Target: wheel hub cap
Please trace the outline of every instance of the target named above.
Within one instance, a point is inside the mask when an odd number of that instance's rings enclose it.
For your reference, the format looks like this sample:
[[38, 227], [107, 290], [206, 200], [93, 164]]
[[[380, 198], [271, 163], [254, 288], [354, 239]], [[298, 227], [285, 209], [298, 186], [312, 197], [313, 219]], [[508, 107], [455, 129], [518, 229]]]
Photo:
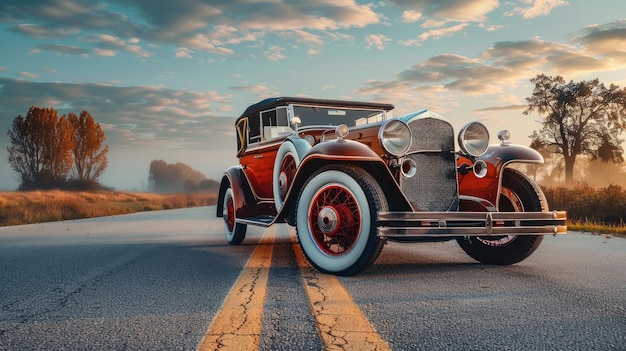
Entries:
[[339, 215], [336, 210], [332, 207], [323, 207], [319, 212], [317, 220], [318, 226], [323, 234], [327, 236], [331, 236], [334, 235], [339, 227]]
[[279, 188], [280, 196], [283, 197], [285, 196], [287, 191], [288, 186], [288, 181], [286, 173], [284, 171], [280, 173], [279, 178]]

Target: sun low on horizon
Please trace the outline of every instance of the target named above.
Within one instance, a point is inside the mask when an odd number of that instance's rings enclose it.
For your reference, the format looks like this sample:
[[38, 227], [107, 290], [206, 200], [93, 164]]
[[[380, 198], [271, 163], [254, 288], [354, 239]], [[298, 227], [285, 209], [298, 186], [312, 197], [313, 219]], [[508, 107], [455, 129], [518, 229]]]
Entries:
[[216, 180], [226, 168], [237, 163], [234, 121], [248, 106], [270, 96], [290, 96], [384, 102], [395, 105], [395, 116], [427, 108], [446, 116], [456, 128], [472, 120], [480, 120], [491, 130], [510, 129], [513, 142], [528, 145], [532, 131], [540, 128], [538, 115], [524, 115], [526, 100], [533, 90], [529, 80], [539, 74], [559, 75], [570, 81], [597, 79], [604, 83], [626, 86], [626, 2], [614, 0], [592, 2], [557, 0], [456, 0], [314, 1], [193, 0], [182, 2], [142, 0], [135, 1], [47, 0], [6, 0], [0, 3], [0, 129], [0, 190], [17, 189], [18, 181], [7, 160], [8, 132], [15, 116], [25, 116], [31, 106], [55, 108], [60, 114], [89, 112], [103, 128], [109, 148], [109, 166], [99, 180], [106, 186], [124, 190], [145, 190], [150, 162], [157, 159], [171, 163], [182, 162]]

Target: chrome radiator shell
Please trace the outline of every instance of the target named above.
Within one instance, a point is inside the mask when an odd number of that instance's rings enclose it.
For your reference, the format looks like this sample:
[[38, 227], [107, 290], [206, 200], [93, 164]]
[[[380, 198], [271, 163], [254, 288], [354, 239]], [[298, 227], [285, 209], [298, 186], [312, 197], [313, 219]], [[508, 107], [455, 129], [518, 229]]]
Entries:
[[423, 118], [414, 118], [407, 123], [412, 133], [412, 144], [406, 157], [414, 161], [417, 166], [416, 173], [411, 177], [401, 175], [400, 182], [402, 190], [413, 206], [414, 211], [457, 211], [459, 204], [456, 159], [454, 151], [454, 130], [450, 123], [438, 118], [427, 117]]

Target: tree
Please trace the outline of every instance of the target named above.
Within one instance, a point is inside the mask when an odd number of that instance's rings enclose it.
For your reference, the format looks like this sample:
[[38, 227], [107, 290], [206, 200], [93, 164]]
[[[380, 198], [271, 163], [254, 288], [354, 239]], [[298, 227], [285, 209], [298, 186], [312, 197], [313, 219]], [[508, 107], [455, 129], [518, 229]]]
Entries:
[[156, 192], [174, 192], [191, 191], [197, 188], [200, 183], [206, 180], [206, 176], [183, 163], [169, 164], [162, 160], [153, 160], [150, 165], [149, 174], [149, 183], [152, 190]]
[[105, 139], [105, 135], [100, 126], [87, 111], [82, 111], [79, 117], [73, 113], [69, 113], [68, 118], [73, 127], [75, 144], [73, 149], [74, 165], [73, 171], [75, 179], [81, 184], [95, 184], [108, 165], [108, 160], [107, 156], [108, 150], [108, 145], [103, 143]]
[[64, 116], [59, 118], [56, 110], [49, 108], [41, 108], [32, 106], [25, 117], [17, 116], [13, 121], [12, 128], [8, 132], [10, 144], [7, 148], [9, 164], [17, 172], [20, 179], [20, 189], [27, 189], [39, 187], [51, 187], [66, 179], [73, 162], [72, 149], [74, 145], [72, 135], [72, 127]]
[[73, 165], [73, 155], [72, 151], [74, 147], [75, 143], [73, 136], [74, 132], [72, 126], [64, 114], [58, 120], [54, 130], [44, 135], [50, 139], [44, 140], [44, 149], [46, 153], [45, 159], [52, 179], [62, 181], [67, 179]]
[[614, 161], [619, 161], [623, 152], [621, 145], [622, 140], [618, 139], [618, 135], [626, 129], [626, 90], [612, 84], [608, 88], [597, 79], [578, 82], [567, 82], [560, 76], [553, 77], [541, 74], [530, 80], [535, 86], [531, 97], [526, 98], [529, 107], [523, 113], [527, 115], [535, 111], [543, 116], [542, 129], [534, 132], [531, 137], [533, 141], [563, 156], [567, 184], [573, 184], [574, 167], [577, 157], [581, 155], [589, 155], [597, 157], [609, 158]]

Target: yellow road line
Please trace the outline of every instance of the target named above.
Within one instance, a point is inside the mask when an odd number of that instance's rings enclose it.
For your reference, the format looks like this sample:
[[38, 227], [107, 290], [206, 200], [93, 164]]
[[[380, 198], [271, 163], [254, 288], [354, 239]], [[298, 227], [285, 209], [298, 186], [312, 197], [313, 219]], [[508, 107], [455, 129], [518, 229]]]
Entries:
[[276, 235], [276, 226], [271, 226], [263, 235], [257, 247], [227, 297], [219, 312], [214, 318], [198, 348], [202, 351], [211, 350], [258, 350], [261, 338], [262, 315], [273, 248]]
[[352, 299], [337, 277], [320, 273], [311, 266], [305, 258], [295, 237], [291, 236], [293, 248], [301, 274], [312, 311], [317, 322], [318, 330], [324, 344], [325, 350], [355, 350], [359, 351], [370, 350], [391, 350], [390, 346], [378, 333]]

